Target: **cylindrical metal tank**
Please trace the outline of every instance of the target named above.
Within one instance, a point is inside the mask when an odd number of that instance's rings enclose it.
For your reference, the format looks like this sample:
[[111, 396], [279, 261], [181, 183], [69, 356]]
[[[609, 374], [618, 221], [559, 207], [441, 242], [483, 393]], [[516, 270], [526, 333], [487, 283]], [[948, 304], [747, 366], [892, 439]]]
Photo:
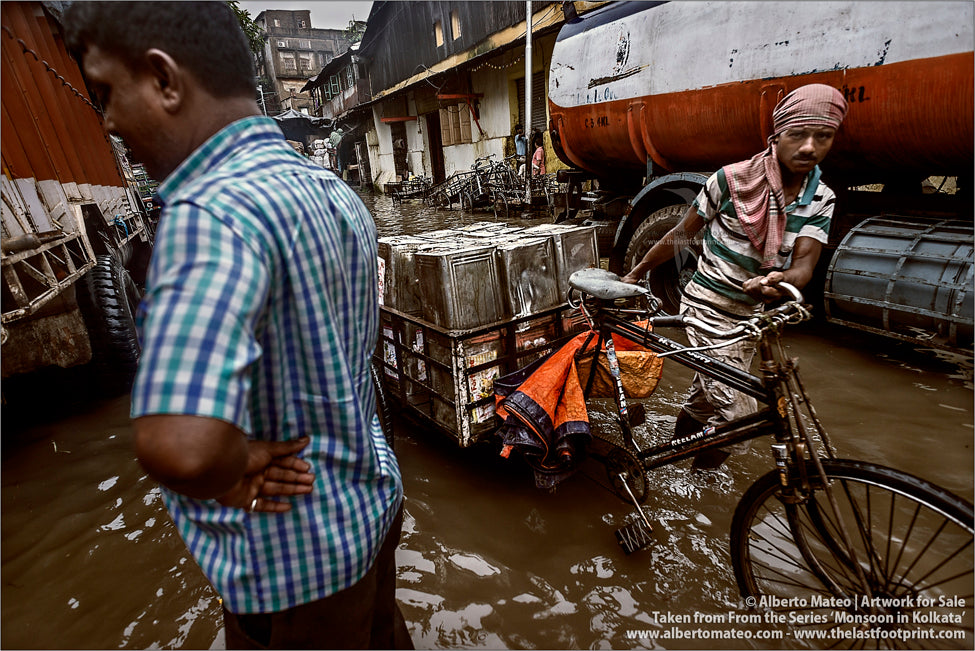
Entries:
[[565, 163], [604, 176], [643, 175], [651, 158], [656, 172], [704, 171], [750, 157], [767, 147], [773, 106], [788, 92], [807, 83], [825, 83], [843, 91], [851, 107], [824, 168], [854, 184], [881, 180], [890, 174], [956, 174], [971, 169], [973, 158], [973, 3], [965, 2], [758, 2], [614, 2], [564, 25], [552, 53], [549, 98], [553, 143]]
[[923, 220], [891, 215], [867, 219], [849, 232], [838, 247], [828, 269], [824, 294], [828, 320], [857, 328], [943, 348], [971, 350], [973, 338], [973, 257], [975, 245], [975, 229], [972, 224], [954, 220]]

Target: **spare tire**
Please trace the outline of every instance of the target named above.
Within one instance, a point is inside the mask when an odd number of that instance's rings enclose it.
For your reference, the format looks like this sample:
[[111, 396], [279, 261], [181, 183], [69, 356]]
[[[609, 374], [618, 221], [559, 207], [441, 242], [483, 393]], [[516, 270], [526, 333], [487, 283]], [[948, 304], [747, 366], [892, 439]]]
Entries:
[[121, 265], [114, 255], [104, 254], [96, 257], [96, 266], [89, 270], [77, 287], [78, 303], [85, 320], [92, 349], [91, 367], [99, 384], [99, 392], [107, 396], [113, 396], [130, 390], [134, 379], [141, 350], [138, 340], [134, 316], [142, 294], [126, 268]]

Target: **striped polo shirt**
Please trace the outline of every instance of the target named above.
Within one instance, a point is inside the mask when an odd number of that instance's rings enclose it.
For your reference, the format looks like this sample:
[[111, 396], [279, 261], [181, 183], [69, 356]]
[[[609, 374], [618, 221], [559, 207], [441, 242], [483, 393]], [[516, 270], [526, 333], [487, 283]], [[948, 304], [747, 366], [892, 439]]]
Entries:
[[762, 270], [763, 253], [752, 244], [739, 221], [729, 192], [724, 170], [719, 170], [709, 178], [693, 203], [699, 215], [705, 220], [702, 251], [696, 272], [684, 288], [685, 299], [697, 304], [713, 308], [730, 316], [749, 316], [764, 309], [763, 304], [744, 293], [743, 284], [748, 278], [787, 268], [797, 237], [809, 237], [826, 244], [835, 200], [834, 192], [820, 180], [821, 173], [817, 165], [805, 178], [795, 201], [784, 209], [787, 216], [785, 233], [773, 268]]
[[377, 236], [373, 219], [355, 193], [335, 175], [295, 154], [272, 119], [251, 116], [228, 125], [193, 152], [157, 189], [163, 208], [144, 298], [136, 315], [143, 350], [132, 397], [131, 415], [178, 414], [216, 418], [233, 424], [253, 440], [291, 440], [308, 434], [312, 441], [300, 455], [311, 464], [315, 480], [312, 494], [289, 498], [293, 509], [286, 513], [252, 513], [224, 507], [213, 500], [197, 500], [163, 489], [163, 498], [184, 541], [232, 613], [276, 612], [328, 596], [358, 581], [371, 565], [402, 500], [402, 484], [398, 464], [380, 429], [369, 366], [378, 335]]

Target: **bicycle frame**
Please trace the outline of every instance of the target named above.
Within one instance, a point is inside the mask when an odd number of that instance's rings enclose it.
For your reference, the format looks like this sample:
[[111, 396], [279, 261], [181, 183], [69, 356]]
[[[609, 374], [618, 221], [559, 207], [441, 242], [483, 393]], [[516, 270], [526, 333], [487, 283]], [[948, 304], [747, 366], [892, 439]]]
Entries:
[[[659, 334], [620, 317], [616, 310], [609, 311], [600, 306], [593, 320], [597, 325], [598, 338], [596, 350], [601, 350], [606, 343], [606, 353], [610, 360], [610, 369], [617, 368], [611, 335], [615, 334], [658, 353], [664, 353], [682, 365], [719, 381], [765, 404], [765, 408], [727, 423], [714, 427], [705, 427], [700, 431], [642, 450], [634, 444], [628, 416], [628, 409], [618, 371], [612, 374], [615, 387], [614, 397], [619, 411], [618, 418], [626, 443], [637, 449], [636, 455], [646, 469], [661, 467], [695, 455], [704, 450], [721, 447], [762, 436], [773, 435], [778, 443], [783, 443], [791, 439], [791, 432], [788, 425], [784, 381], [768, 340], [762, 336], [758, 346], [762, 364], [763, 377], [759, 377], [700, 353]], [[585, 395], [589, 395], [595, 371], [594, 363], [585, 387]]]

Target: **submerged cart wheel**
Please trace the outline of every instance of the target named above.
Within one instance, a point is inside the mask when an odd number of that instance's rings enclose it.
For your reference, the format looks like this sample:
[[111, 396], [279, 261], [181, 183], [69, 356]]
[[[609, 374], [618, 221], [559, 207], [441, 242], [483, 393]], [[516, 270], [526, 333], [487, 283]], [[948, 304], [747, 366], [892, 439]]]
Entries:
[[[878, 647], [906, 645], [972, 647], [974, 618], [972, 613], [973, 555], [973, 510], [971, 504], [928, 482], [895, 470], [861, 462], [824, 460], [822, 464], [838, 507], [835, 513], [811, 461], [806, 468], [813, 489], [807, 498], [798, 502], [785, 496], [776, 470], [757, 480], [740, 501], [732, 522], [731, 549], [735, 574], [742, 594], [756, 603], [788, 616], [808, 615], [803, 628], [832, 631], [831, 644]], [[937, 629], [953, 636], [950, 641], [920, 637], [922, 632]], [[846, 547], [838, 524], [842, 521], [851, 538], [852, 555]], [[856, 637], [856, 632], [868, 630], [876, 637]]]
[[115, 395], [130, 390], [135, 375], [141, 350], [139, 344], [135, 324], [134, 315], [141, 297], [141, 293], [127, 270], [118, 261], [114, 255], [104, 254], [96, 257], [96, 266], [89, 270], [78, 285], [77, 298], [88, 329], [92, 350], [92, 365], [101, 394]]

